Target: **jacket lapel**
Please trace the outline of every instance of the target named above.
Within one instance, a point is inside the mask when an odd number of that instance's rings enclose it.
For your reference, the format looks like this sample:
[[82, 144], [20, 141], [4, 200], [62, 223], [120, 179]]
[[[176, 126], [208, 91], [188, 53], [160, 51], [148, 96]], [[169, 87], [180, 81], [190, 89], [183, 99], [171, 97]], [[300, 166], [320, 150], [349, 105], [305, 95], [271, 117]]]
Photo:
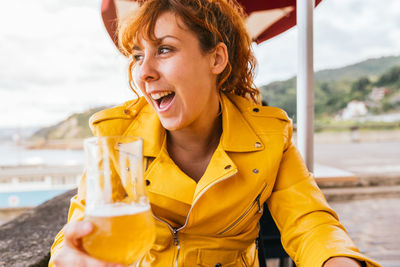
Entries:
[[[238, 172], [237, 167], [228, 154], [230, 152], [251, 152], [263, 150], [264, 146], [260, 139], [249, 124], [243, 115], [243, 113], [235, 103], [229, 99], [227, 95], [221, 94], [222, 123], [223, 130], [220, 142], [211, 159], [208, 167], [197, 185], [193, 200], [194, 202], [198, 198], [213, 185], [232, 176]], [[242, 100], [241, 96], [239, 100]]]
[[145, 175], [145, 179], [149, 182], [147, 188], [148, 191], [168, 198], [169, 199], [173, 199], [191, 205], [192, 203], [192, 199], [196, 186], [196, 182], [189, 177], [184, 173], [178, 167], [169, 156], [164, 146], [161, 151], [148, 170]]
[[237, 173], [237, 167], [230, 157], [227, 154], [222, 147], [221, 142], [215, 151], [205, 172], [202, 177], [197, 184], [195, 192], [193, 196], [193, 202], [194, 202], [211, 187], [215, 184], [219, 183], [223, 180], [227, 179]]

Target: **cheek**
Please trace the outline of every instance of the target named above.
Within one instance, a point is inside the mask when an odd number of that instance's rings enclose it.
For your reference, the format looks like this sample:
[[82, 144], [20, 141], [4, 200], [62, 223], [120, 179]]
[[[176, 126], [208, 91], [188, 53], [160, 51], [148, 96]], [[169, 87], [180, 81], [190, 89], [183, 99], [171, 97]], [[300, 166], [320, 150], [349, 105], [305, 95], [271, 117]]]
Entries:
[[168, 62], [168, 64], [166, 64], [160, 67], [159, 72], [163, 79], [164, 79], [168, 82], [177, 83], [179, 83], [185, 80], [186, 75], [187, 71], [179, 61], [174, 61], [172, 62]]
[[176, 82], [178, 81], [183, 83], [191, 81], [202, 76], [203, 68], [202, 64], [201, 59], [194, 57], [189, 54], [183, 54], [170, 59], [170, 60], [160, 68], [160, 72], [162, 72], [165, 78], [169, 80], [173, 80]]
[[132, 76], [133, 82], [137, 89], [138, 89], [143, 93], [145, 93], [144, 83], [142, 81], [139, 77], [138, 71], [134, 69], [132, 72]]

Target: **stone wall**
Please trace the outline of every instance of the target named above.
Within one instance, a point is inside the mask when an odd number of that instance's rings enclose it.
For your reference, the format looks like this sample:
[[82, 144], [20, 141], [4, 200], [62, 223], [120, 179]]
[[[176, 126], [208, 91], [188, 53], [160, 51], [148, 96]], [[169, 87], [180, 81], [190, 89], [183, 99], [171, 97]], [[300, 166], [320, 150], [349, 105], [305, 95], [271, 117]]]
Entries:
[[0, 226], [0, 266], [17, 266], [15, 267], [23, 266], [38, 267], [47, 266], [50, 255], [50, 248], [56, 235], [66, 222], [70, 198], [76, 194], [76, 190], [71, 190], [46, 202], [39, 206], [23, 214], [11, 221]]
[[24, 213], [32, 209], [31, 207], [17, 207], [13, 208], [1, 208], [0, 211], [0, 226], [5, 223], [17, 217], [23, 213]]

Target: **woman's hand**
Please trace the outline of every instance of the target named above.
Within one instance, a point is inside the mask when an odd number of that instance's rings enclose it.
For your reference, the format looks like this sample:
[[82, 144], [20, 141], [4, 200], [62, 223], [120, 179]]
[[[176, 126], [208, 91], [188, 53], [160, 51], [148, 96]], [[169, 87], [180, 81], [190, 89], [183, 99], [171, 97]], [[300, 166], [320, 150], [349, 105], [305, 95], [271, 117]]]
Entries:
[[89, 234], [93, 229], [93, 225], [88, 222], [80, 221], [67, 224], [64, 228], [64, 242], [63, 246], [57, 254], [53, 258], [54, 265], [57, 267], [69, 266], [102, 267], [122, 267], [123, 265], [111, 263], [104, 262], [94, 258], [88, 255], [84, 250], [82, 246], [82, 242], [81, 238]]
[[358, 261], [354, 259], [346, 257], [334, 257], [329, 259], [324, 263], [323, 267], [362, 267], [363, 265]]

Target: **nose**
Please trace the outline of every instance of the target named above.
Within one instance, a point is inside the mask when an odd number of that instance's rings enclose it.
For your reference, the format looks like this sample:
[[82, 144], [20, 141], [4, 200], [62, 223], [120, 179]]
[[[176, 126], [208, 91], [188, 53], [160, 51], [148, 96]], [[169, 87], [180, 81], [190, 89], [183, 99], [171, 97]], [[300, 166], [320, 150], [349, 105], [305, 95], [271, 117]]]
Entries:
[[143, 82], [148, 82], [156, 80], [159, 78], [159, 74], [156, 67], [156, 63], [154, 58], [150, 56], [146, 56], [140, 64], [138, 64], [138, 69], [137, 69], [139, 76], [140, 80], [145, 81]]

